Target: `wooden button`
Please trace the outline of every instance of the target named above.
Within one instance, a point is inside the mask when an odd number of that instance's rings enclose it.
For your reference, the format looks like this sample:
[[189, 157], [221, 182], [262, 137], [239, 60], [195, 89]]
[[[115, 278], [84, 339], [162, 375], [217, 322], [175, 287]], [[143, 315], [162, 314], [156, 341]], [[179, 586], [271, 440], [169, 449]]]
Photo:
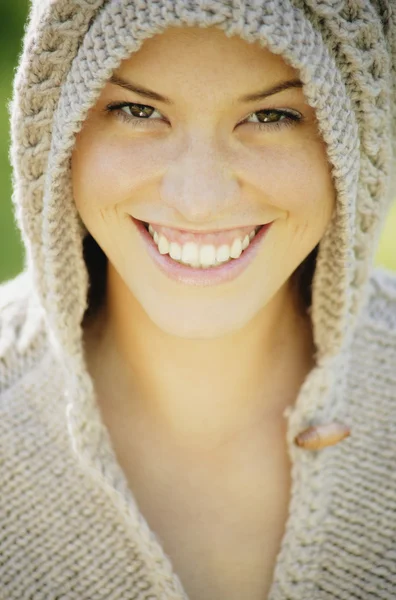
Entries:
[[314, 426], [309, 427], [297, 435], [294, 441], [296, 445], [304, 449], [313, 450], [319, 450], [328, 446], [334, 445], [341, 441], [350, 435], [350, 427], [344, 424], [337, 422]]

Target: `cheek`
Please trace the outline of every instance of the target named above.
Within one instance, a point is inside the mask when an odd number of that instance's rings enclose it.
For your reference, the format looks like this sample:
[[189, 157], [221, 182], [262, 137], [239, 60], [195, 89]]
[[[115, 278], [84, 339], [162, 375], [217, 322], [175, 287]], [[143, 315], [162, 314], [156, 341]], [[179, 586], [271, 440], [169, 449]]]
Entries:
[[254, 185], [261, 190], [264, 201], [272, 204], [286, 213], [288, 219], [296, 226], [300, 223], [304, 228], [311, 222], [326, 222], [330, 220], [335, 204], [335, 190], [331, 175], [331, 166], [328, 162], [324, 145], [307, 140], [306, 144], [285, 151], [279, 150], [269, 152], [264, 158], [260, 156], [261, 169], [255, 168], [254, 173]]
[[132, 192], [152, 176], [155, 167], [153, 161], [149, 159], [148, 154], [139, 146], [139, 150], [134, 146], [113, 142], [106, 137], [95, 136], [95, 140], [87, 136], [81, 136], [76, 142], [75, 148], [72, 157], [72, 177], [74, 197], [77, 208], [81, 211], [85, 211], [96, 208], [103, 209], [110, 208], [131, 198]]
[[281, 214], [276, 229], [277, 234], [273, 239], [272, 255], [278, 257], [279, 261], [289, 264], [292, 271], [317, 244], [323, 236], [334, 211], [336, 194], [331, 174], [331, 166], [328, 162], [325, 146], [307, 139], [305, 144], [299, 144], [292, 148], [267, 149], [259, 158], [248, 162], [252, 165], [249, 171], [246, 163], [244, 171], [249, 173], [249, 181], [255, 190], [259, 190], [263, 205], [270, 204]]

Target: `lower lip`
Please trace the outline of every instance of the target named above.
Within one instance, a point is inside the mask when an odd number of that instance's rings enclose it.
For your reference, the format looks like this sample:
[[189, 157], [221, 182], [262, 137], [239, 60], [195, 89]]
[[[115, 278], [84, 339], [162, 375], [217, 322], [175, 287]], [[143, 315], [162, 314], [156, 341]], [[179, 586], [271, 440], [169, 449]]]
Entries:
[[160, 269], [168, 278], [181, 283], [198, 286], [206, 286], [215, 285], [232, 280], [239, 276], [248, 266], [252, 262], [258, 251], [261, 243], [272, 223], [262, 226], [249, 245], [242, 253], [238, 259], [232, 259], [228, 262], [214, 267], [204, 268], [196, 268], [176, 262], [166, 254], [160, 254], [158, 248], [150, 234], [146, 229], [142, 222], [131, 217], [132, 220], [142, 237], [149, 254]]

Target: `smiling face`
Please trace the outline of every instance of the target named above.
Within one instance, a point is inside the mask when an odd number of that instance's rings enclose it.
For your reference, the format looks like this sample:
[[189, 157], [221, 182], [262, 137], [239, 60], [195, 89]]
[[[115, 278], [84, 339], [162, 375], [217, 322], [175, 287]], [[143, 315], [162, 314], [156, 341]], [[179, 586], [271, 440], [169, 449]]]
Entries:
[[[112, 293], [132, 307], [135, 301], [159, 328], [171, 334], [186, 337], [214, 337], [237, 330], [264, 314], [267, 306], [281, 304], [290, 291], [290, 276], [320, 241], [329, 223], [335, 204], [335, 193], [324, 143], [319, 132], [314, 109], [309, 106], [298, 81], [299, 73], [278, 56], [255, 44], [249, 44], [237, 36], [229, 38], [218, 28], [186, 28], [169, 28], [143, 43], [140, 50], [124, 61], [103, 90], [77, 137], [72, 159], [72, 175], [75, 203], [84, 224], [108, 258]], [[294, 86], [261, 99], [241, 99], [287, 81], [294, 81]], [[269, 222], [270, 227], [245, 249], [250, 231]], [[139, 221], [151, 224], [157, 233], [158, 249]], [[237, 269], [232, 277], [222, 275], [225, 266], [236, 268], [238, 261], [247, 263]], [[145, 88], [157, 94], [150, 97], [138, 93], [131, 88]], [[184, 257], [189, 264], [174, 275]], [[198, 270], [200, 257], [207, 268]]]

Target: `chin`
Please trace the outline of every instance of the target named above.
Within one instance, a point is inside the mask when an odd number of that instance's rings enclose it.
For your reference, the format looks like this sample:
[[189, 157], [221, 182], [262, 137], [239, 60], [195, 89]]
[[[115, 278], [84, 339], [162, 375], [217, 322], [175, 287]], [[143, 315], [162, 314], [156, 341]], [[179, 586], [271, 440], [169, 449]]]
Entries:
[[212, 300], [207, 303], [202, 302], [197, 303], [184, 298], [184, 302], [178, 302], [176, 307], [171, 301], [167, 303], [163, 302], [159, 306], [158, 295], [149, 299], [140, 299], [141, 305], [145, 313], [155, 326], [168, 335], [188, 339], [215, 339], [237, 331], [246, 325], [253, 318], [256, 311], [252, 311], [252, 307], [247, 306], [241, 307], [241, 301], [233, 303], [229, 301], [226, 311], [224, 308], [224, 303], [221, 299], [217, 302]]

